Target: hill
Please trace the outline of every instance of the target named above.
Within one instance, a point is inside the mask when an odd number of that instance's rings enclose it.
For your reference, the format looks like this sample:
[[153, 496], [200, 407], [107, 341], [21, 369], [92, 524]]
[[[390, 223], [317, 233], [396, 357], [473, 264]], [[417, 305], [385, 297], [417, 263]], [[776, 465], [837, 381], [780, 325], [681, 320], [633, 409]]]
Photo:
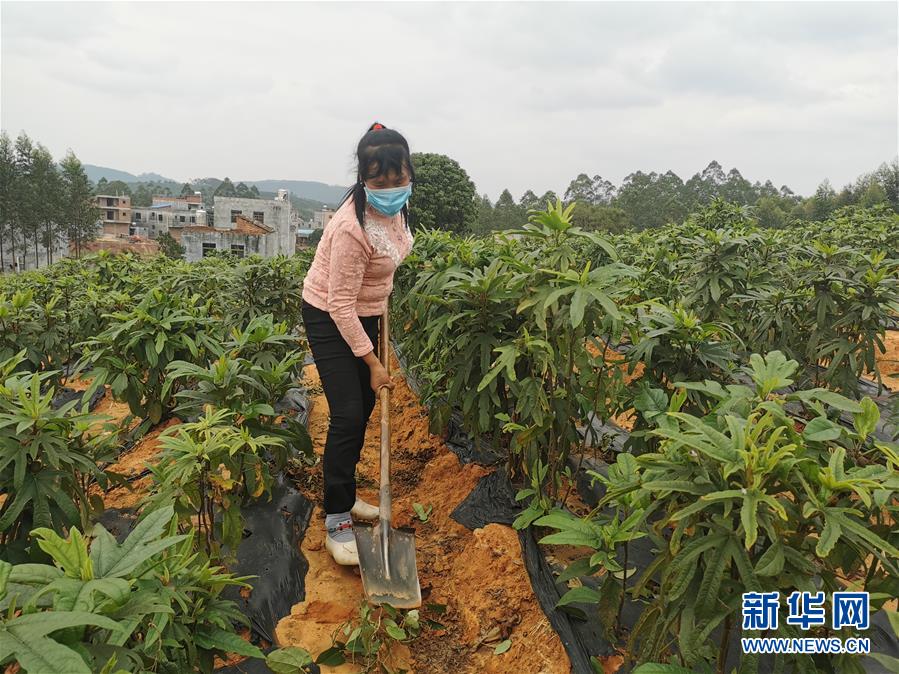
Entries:
[[[288, 189], [293, 196], [334, 206], [339, 203], [348, 188], [347, 186], [331, 185], [317, 181], [283, 180], [267, 179], [269, 180], [250, 181], [246, 180], [242, 181], [249, 186], [255, 185], [260, 191], [275, 193], [279, 188]], [[235, 185], [240, 181], [234, 181]]]
[[[346, 191], [347, 187], [315, 181], [269, 179], [256, 181], [231, 179], [235, 186], [241, 182], [249, 186], [256, 186], [261, 192], [275, 194], [278, 189], [289, 189], [292, 198], [307, 202], [304, 206], [310, 208], [323, 204], [333, 206], [339, 203]], [[178, 191], [183, 183], [156, 173], [144, 173], [137, 175], [129, 172], [85, 163], [84, 168], [89, 179], [96, 184], [102, 177], [111, 182], [117, 180], [127, 183], [172, 183], [172, 191]], [[212, 187], [213, 191], [221, 179], [203, 179], [190, 181], [196, 188], [202, 190], [203, 183], [215, 183]]]

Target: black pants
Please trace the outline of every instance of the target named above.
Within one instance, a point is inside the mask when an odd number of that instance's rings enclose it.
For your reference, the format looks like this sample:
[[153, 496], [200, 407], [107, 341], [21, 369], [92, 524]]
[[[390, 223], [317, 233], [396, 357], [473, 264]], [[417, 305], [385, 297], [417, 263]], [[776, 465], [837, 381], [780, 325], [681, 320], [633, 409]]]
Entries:
[[[330, 410], [330, 422], [323, 457], [324, 507], [326, 514], [348, 512], [356, 500], [355, 471], [364, 442], [366, 425], [376, 403], [376, 395], [370, 384], [370, 370], [363, 358], [355, 356], [328, 312], [315, 307], [304, 300], [301, 311], [307, 338]], [[377, 355], [380, 316], [359, 317]]]

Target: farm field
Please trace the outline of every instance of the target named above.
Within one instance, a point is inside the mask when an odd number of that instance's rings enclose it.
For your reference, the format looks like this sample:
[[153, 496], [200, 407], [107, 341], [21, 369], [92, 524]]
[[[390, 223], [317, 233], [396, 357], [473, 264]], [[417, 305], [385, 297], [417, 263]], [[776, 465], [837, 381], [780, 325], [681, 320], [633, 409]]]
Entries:
[[[0, 640], [0, 662], [7, 672], [359, 671], [472, 672], [855, 672], [896, 671], [899, 592], [899, 398], [891, 392], [899, 385], [899, 216], [885, 208], [843, 210], [828, 221], [778, 230], [760, 229], [745, 211], [719, 200], [679, 225], [613, 235], [582, 231], [571, 224], [571, 210], [551, 204], [510, 236], [466, 238], [431, 229], [418, 232], [412, 255], [397, 272], [392, 303], [393, 371], [402, 373], [392, 402], [395, 525], [414, 527], [424, 604], [417, 612], [366, 607], [357, 570], [335, 566], [323, 546], [320, 456], [329, 415], [299, 321], [300, 291], [312, 251], [287, 259], [210, 257], [196, 263], [105, 252], [0, 279], [0, 601], [5, 641]], [[844, 627], [839, 637], [870, 636], [872, 656], [743, 656], [739, 651], [741, 594], [814, 589], [870, 591], [872, 627]], [[362, 496], [377, 501], [378, 415], [370, 420], [359, 475]], [[771, 635], [794, 636], [799, 630], [783, 621]]]

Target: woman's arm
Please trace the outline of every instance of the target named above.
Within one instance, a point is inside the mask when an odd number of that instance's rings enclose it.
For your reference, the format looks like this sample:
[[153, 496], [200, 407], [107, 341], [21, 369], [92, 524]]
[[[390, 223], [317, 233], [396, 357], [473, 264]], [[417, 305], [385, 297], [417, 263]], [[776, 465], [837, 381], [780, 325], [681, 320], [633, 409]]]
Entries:
[[328, 302], [329, 312], [339, 331], [356, 357], [366, 357], [370, 352], [376, 362], [378, 357], [374, 352], [373, 346], [356, 312], [355, 307], [359, 292], [362, 286], [363, 278], [371, 253], [350, 230], [338, 227], [334, 232], [331, 244], [329, 269]]

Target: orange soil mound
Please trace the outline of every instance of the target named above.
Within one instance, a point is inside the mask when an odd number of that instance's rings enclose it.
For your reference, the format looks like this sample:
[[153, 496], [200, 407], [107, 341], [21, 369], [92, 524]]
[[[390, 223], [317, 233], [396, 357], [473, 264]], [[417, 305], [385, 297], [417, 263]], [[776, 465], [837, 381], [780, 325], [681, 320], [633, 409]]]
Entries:
[[[158, 436], [168, 427], [181, 423], [177, 418], [172, 418], [153, 428], [130, 449], [119, 456], [117, 461], [107, 468], [113, 472], [130, 476], [138, 474], [146, 468], [146, 463], [152, 463], [161, 448]], [[105, 508], [125, 508], [138, 506], [150, 491], [152, 484], [152, 477], [149, 475], [130, 483], [131, 489], [125, 486], [118, 487], [104, 493], [97, 485], [93, 485], [91, 492], [102, 496]]]
[[899, 376], [890, 376], [893, 375], [899, 375], [899, 330], [887, 330], [884, 340], [885, 353], [877, 353], [875, 358], [885, 387], [892, 391], [899, 391]]
[[[448, 628], [441, 631], [425, 631], [408, 648], [392, 654], [413, 672], [544, 672], [552, 674], [570, 671], [570, 664], [558, 636], [550, 628], [534, 596], [523, 563], [516, 533], [510, 528], [494, 524], [472, 533], [451, 519], [449, 515], [488, 470], [475, 465], [461, 465], [439, 437], [429, 434], [427, 413], [400, 375], [391, 397], [392, 484], [394, 525], [415, 527], [418, 568], [424, 603], [446, 604], [446, 614], [436, 618]], [[280, 621], [274, 635], [279, 646], [303, 646], [315, 656], [331, 645], [331, 637], [341, 624], [355, 617], [363, 597], [358, 568], [337, 566], [325, 549], [320, 486], [320, 464], [311, 470], [319, 474], [304, 491], [317, 505], [301, 548], [310, 565], [306, 580], [307, 600], [294, 606], [291, 614]], [[366, 440], [357, 472], [361, 498], [377, 503], [378, 456], [380, 444], [380, 409], [377, 405], [366, 431]], [[328, 413], [326, 397], [317, 393], [308, 426], [316, 452], [322, 453], [327, 433]], [[427, 522], [422, 522], [413, 514], [412, 503], [433, 507]], [[509, 636], [513, 646], [503, 655], [493, 655], [495, 644]], [[307, 384], [314, 390], [319, 381], [314, 366], [307, 367]], [[360, 667], [346, 664], [338, 668], [323, 667], [324, 672], [356, 672]], [[399, 364], [392, 355], [392, 371], [399, 372]]]
[[[625, 357], [624, 355], [611, 349], [601, 350], [593, 341], [587, 341], [585, 344], [587, 350], [594, 358], [603, 355], [608, 362], [614, 362], [623, 361]], [[629, 431], [633, 428], [635, 422], [636, 414], [635, 410], [631, 409], [614, 416], [612, 420], [619, 426]], [[633, 381], [641, 378], [645, 368], [642, 362], [638, 363], [633, 373], [628, 373], [626, 364], [622, 362], [620, 368], [624, 376], [624, 383], [629, 384]]]

